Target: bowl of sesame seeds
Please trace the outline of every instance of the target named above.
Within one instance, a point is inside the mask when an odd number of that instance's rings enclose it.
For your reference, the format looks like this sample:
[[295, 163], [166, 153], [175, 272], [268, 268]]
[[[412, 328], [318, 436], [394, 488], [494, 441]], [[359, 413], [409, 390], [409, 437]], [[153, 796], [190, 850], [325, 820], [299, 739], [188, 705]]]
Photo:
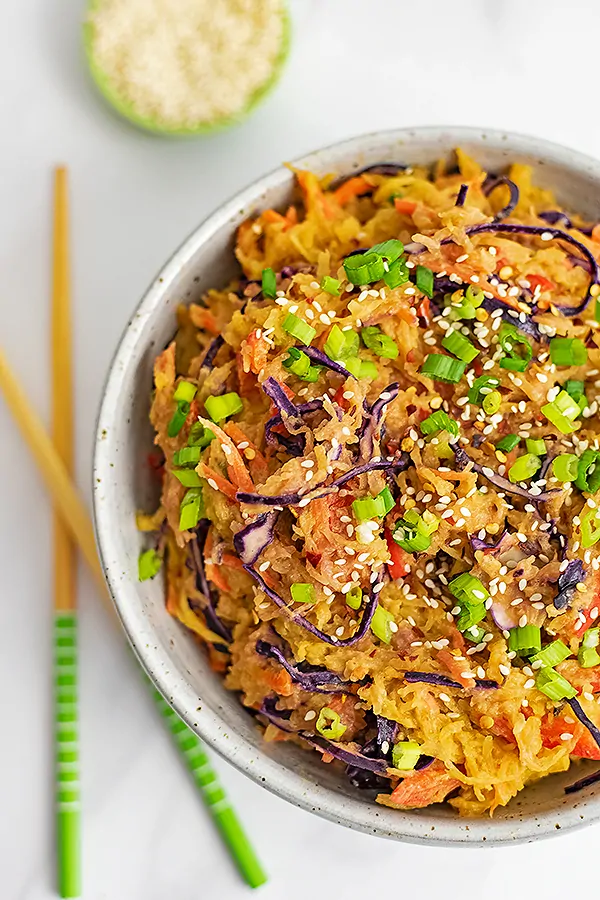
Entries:
[[281, 797], [343, 825], [399, 840], [461, 846], [536, 840], [598, 819], [600, 807], [595, 791], [600, 750], [599, 557], [600, 448], [596, 427], [600, 366], [598, 318], [600, 235], [594, 218], [600, 184], [600, 163], [567, 149], [525, 136], [463, 128], [416, 128], [368, 135], [321, 150], [260, 180], [204, 221], [161, 271], [128, 324], [109, 373], [99, 415], [94, 468], [94, 509], [99, 546], [111, 593], [130, 640], [156, 686], [190, 727], [242, 771]]

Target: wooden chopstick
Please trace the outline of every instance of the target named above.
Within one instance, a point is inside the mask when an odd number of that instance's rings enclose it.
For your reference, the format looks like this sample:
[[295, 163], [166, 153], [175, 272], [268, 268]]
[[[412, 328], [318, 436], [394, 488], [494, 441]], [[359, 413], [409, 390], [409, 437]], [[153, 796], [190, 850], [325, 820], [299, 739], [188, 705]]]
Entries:
[[[54, 551], [54, 642], [55, 758], [56, 847], [58, 891], [62, 898], [79, 897], [81, 892], [81, 848], [80, 831], [81, 819], [79, 783], [77, 662], [76, 565], [75, 547], [59, 510], [55, 508], [53, 517]], [[54, 173], [54, 204], [51, 351], [52, 435], [54, 446], [68, 477], [73, 468], [73, 423], [69, 248], [68, 185], [66, 168], [57, 166]]]

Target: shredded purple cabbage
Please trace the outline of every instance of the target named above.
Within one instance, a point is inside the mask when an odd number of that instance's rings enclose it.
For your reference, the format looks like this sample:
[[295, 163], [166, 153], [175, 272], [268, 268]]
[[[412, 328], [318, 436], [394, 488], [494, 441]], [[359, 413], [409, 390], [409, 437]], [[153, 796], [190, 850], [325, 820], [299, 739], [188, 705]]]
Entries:
[[[303, 455], [305, 444], [305, 437], [301, 434], [289, 436], [283, 435], [272, 431], [277, 426], [283, 424], [283, 417], [279, 411], [273, 417], [268, 420], [265, 426], [265, 436], [266, 442], [273, 446], [280, 444], [291, 455], [298, 456]], [[294, 405], [294, 416], [299, 419], [310, 413], [323, 409], [323, 401], [320, 397], [304, 404]]]
[[456, 462], [458, 466], [462, 471], [470, 462], [475, 472], [482, 475], [489, 481], [502, 491], [520, 496], [525, 498], [532, 503], [536, 503], [548, 501], [554, 495], [559, 492], [559, 489], [552, 489], [538, 494], [534, 494], [494, 472], [488, 466], [483, 466], [471, 459], [463, 449], [453, 445], [452, 448], [455, 454]]
[[516, 623], [515, 616], [520, 614], [515, 613], [515, 607], [506, 607], [501, 600], [495, 600], [492, 604], [489, 611], [492, 618], [497, 627], [504, 631], [508, 631], [514, 627]]
[[[592, 297], [590, 290], [594, 285], [600, 283], [600, 273], [597, 262], [589, 249], [567, 232], [557, 228], [540, 226], [509, 224], [497, 222], [485, 224], [480, 224], [467, 227], [464, 232], [469, 235], [474, 235], [484, 233], [499, 233], [520, 235], [539, 236], [550, 233], [552, 239], [563, 241], [576, 248], [589, 265], [590, 269], [590, 280], [585, 294], [580, 304], [574, 307], [567, 307], [557, 304], [558, 308], [567, 315], [574, 316], [585, 310]], [[453, 242], [453, 238], [446, 238], [441, 242], [444, 244]]]
[[585, 581], [585, 571], [581, 559], [575, 559], [570, 561], [564, 572], [560, 573], [557, 583], [558, 591], [554, 599], [554, 605], [556, 609], [564, 609], [568, 606], [575, 592], [577, 583]]
[[374, 458], [368, 462], [352, 468], [332, 481], [329, 485], [320, 485], [312, 488], [307, 492], [301, 493], [300, 491], [271, 496], [257, 493], [241, 492], [236, 492], [236, 498], [238, 502], [256, 505], [275, 506], [294, 506], [307, 499], [314, 500], [324, 497], [354, 478], [369, 471], [386, 470], [403, 471], [411, 465], [410, 458], [406, 452], [391, 458]]
[[468, 190], [468, 184], [461, 184], [457, 196], [455, 204], [456, 207], [462, 207], [464, 206]]
[[214, 360], [219, 350], [223, 345], [225, 341], [222, 335], [217, 335], [211, 342], [207, 350], [202, 363], [202, 368], [212, 369], [214, 366]]
[[355, 378], [342, 364], [331, 359], [322, 351], [316, 348], [308, 346], [302, 347], [302, 350], [311, 360], [313, 362], [339, 374], [346, 378], [350, 377]]
[[587, 235], [591, 234], [594, 226], [581, 226], [575, 225], [567, 214], [561, 211], [555, 210], [549, 210], [538, 213], [538, 217], [542, 219], [551, 225], [561, 225], [572, 230], [574, 228]]
[[262, 387], [263, 391], [268, 395], [278, 409], [280, 414], [284, 414], [289, 417], [293, 417], [297, 415], [297, 407], [287, 396], [281, 385], [271, 376], [263, 382]]
[[371, 592], [363, 611], [362, 617], [359, 626], [351, 637], [344, 639], [340, 639], [335, 636], [328, 635], [299, 613], [295, 613], [290, 610], [289, 606], [278, 593], [269, 587], [259, 572], [251, 566], [244, 564], [244, 569], [258, 584], [261, 590], [281, 609], [285, 610], [293, 622], [302, 627], [321, 640], [331, 645], [338, 647], [351, 646], [363, 638], [368, 630], [378, 603], [379, 582], [372, 586]]
[[504, 185], [509, 188], [510, 196], [509, 203], [496, 214], [495, 221], [498, 222], [512, 214], [519, 201], [519, 190], [516, 184], [506, 176], [502, 175], [498, 176], [490, 176], [487, 177], [482, 186], [483, 193], [487, 196], [500, 185]]
[[569, 794], [577, 792], [600, 781], [600, 770], [585, 776], [564, 789], [565, 794]]
[[366, 405], [364, 418], [359, 432], [360, 442], [360, 458], [366, 460], [371, 459], [374, 453], [374, 447], [376, 434], [381, 424], [387, 405], [397, 398], [399, 391], [399, 384], [396, 382], [387, 386], [370, 408]]
[[318, 669], [312, 666], [310, 671], [304, 671], [289, 662], [283, 651], [273, 644], [259, 639], [256, 643], [256, 650], [259, 655], [275, 660], [286, 670], [292, 679], [296, 683], [304, 690], [325, 693], [347, 692], [352, 690], [352, 686], [349, 682], [345, 682], [336, 674], [325, 669]]
[[600, 730], [589, 718], [584, 711], [579, 702], [576, 698], [571, 698], [566, 700], [576, 716], [579, 720], [588, 730], [599, 747], [600, 747]]
[[198, 604], [194, 600], [189, 601], [191, 608], [195, 611], [199, 610], [204, 614], [208, 628], [228, 643], [232, 641], [232, 634], [230, 630], [221, 620], [216, 612], [217, 596], [211, 588], [206, 577], [204, 566], [204, 549], [210, 525], [209, 520], [201, 520], [196, 528], [194, 537], [189, 543], [192, 564], [196, 575], [197, 589], [202, 593], [206, 600], [206, 606]]
[[[438, 686], [453, 688], [464, 690], [465, 686], [451, 678], [437, 673], [431, 673], [415, 671], [406, 671], [404, 675], [405, 680], [410, 683], [426, 683]], [[497, 682], [486, 679], [474, 679], [474, 686], [478, 688], [487, 689], [496, 689], [500, 686]]]
[[376, 716], [376, 723], [377, 731], [376, 744], [380, 749], [384, 743], [388, 743], [388, 753], [395, 741], [399, 728], [399, 723], [381, 716]]
[[493, 543], [487, 543], [474, 534], [469, 536], [469, 540], [474, 551], [482, 550], [483, 551], [494, 551], [498, 549], [503, 541], [508, 535], [508, 531], [505, 529], [499, 537], [497, 541]]
[[274, 530], [278, 517], [278, 512], [269, 512], [261, 514], [250, 524], [234, 535], [233, 542], [236, 552], [244, 564], [253, 565], [257, 560], [267, 545], [273, 541], [274, 535]]
[[383, 774], [387, 771], [388, 765], [387, 760], [368, 757], [351, 743], [345, 744], [328, 740], [320, 736], [311, 734], [303, 731], [295, 732], [289, 726], [288, 719], [291, 711], [280, 711], [276, 709], [276, 700], [269, 698], [265, 698], [259, 712], [275, 725], [285, 732], [297, 734], [321, 752], [326, 752], [347, 765], [352, 766], [375, 773]]

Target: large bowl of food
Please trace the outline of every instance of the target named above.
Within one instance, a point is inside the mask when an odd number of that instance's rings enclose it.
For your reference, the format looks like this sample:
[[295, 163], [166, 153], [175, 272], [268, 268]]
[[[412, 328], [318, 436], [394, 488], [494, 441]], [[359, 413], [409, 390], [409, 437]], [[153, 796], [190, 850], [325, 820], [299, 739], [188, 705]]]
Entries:
[[99, 546], [110, 589], [132, 645], [156, 686], [190, 727], [237, 767], [282, 798], [350, 827], [400, 840], [476, 845], [529, 840], [596, 820], [600, 814], [595, 760], [600, 760], [600, 546], [599, 341], [600, 164], [570, 150], [529, 137], [463, 128], [426, 128], [373, 134], [326, 148], [261, 179], [208, 218], [173, 256], [150, 287], [126, 329], [110, 369], [99, 415], [94, 472], [94, 506]]

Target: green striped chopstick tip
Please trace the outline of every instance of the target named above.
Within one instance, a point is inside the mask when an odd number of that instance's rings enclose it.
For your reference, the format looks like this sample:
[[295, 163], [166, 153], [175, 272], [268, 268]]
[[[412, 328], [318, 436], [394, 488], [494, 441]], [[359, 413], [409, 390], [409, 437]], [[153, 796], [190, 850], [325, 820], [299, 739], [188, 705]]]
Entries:
[[58, 887], [61, 898], [75, 898], [81, 896], [80, 837], [80, 812], [77, 710], [77, 618], [74, 612], [57, 611], [55, 615], [53, 648], [54, 652], [55, 758], [55, 791]]
[[153, 689], [153, 697], [203, 797], [224, 841], [227, 845], [236, 864], [243, 878], [250, 887], [256, 888], [266, 883], [267, 877], [243, 828], [212, 765], [201, 741], [168, 704], [157, 690]]

